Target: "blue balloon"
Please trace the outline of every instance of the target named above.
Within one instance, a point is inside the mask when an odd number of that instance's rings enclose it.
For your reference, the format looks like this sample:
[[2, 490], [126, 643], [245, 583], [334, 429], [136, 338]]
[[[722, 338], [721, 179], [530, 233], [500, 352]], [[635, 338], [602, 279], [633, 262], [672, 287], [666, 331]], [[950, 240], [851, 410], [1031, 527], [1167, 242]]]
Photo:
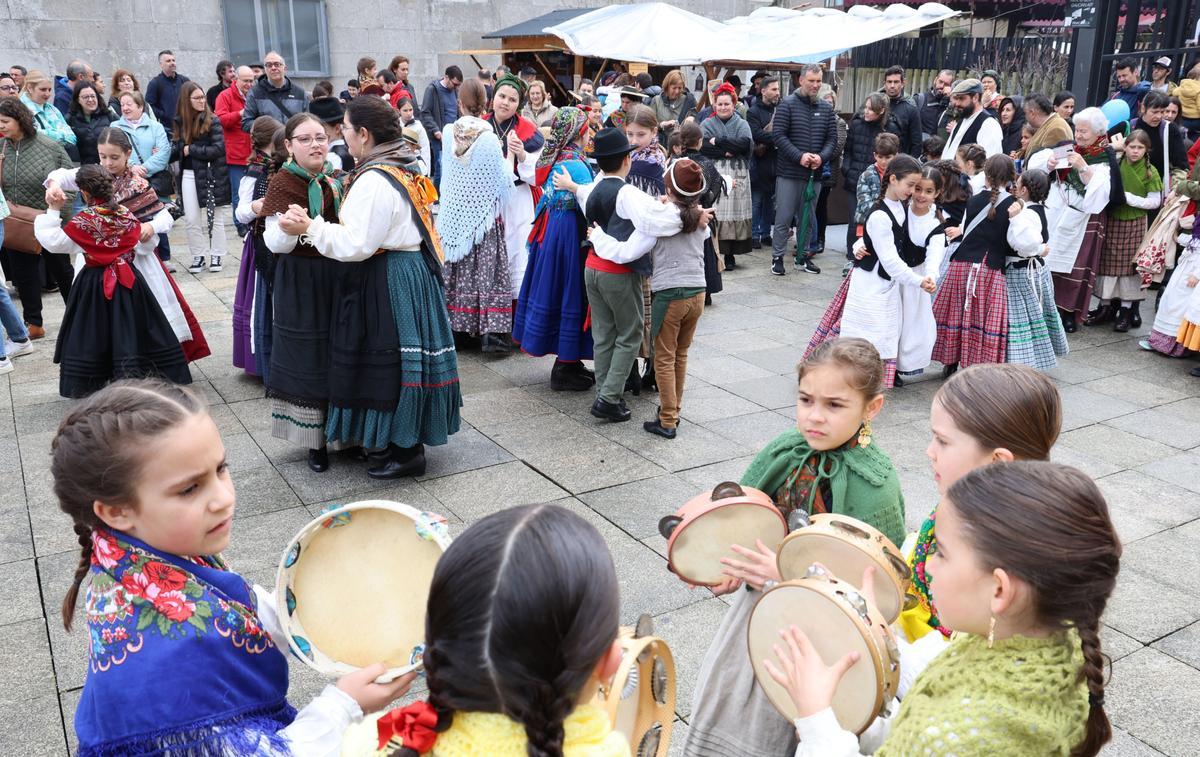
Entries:
[[1130, 109], [1128, 105], [1124, 100], [1118, 99], [1114, 99], [1106, 102], [1099, 108], [1103, 112], [1108, 119], [1110, 128], [1130, 120]]

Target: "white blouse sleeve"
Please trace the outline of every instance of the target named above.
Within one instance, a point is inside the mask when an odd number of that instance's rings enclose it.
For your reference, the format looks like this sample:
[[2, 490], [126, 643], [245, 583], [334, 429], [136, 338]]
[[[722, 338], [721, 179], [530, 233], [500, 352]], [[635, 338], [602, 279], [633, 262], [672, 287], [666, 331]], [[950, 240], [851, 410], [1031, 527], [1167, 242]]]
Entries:
[[1050, 171], [1047, 167], [1049, 161], [1053, 156], [1053, 150], [1049, 149], [1043, 149], [1028, 158], [1026, 166], [1026, 170], [1037, 170]]
[[299, 240], [299, 236], [289, 235], [280, 228], [278, 216], [270, 216], [265, 219], [264, 233], [263, 238], [268, 249], [277, 254], [286, 254], [292, 252]]
[[1093, 214], [1102, 212], [1109, 202], [1111, 189], [1110, 172], [1108, 163], [1091, 165], [1092, 175], [1085, 188], [1085, 194], [1078, 208], [1081, 212]]
[[589, 238], [597, 255], [601, 258], [619, 264], [625, 264], [641, 258], [650, 252], [656, 242], [656, 237], [635, 230], [626, 242], [620, 242], [596, 226], [592, 230]]
[[925, 269], [929, 275], [936, 279], [937, 275], [941, 268], [941, 264], [944, 258], [947, 244], [947, 239], [944, 233], [938, 233], [929, 239], [926, 251], [926, 260]]
[[1139, 209], [1152, 210], [1157, 209], [1162, 203], [1162, 192], [1151, 192], [1144, 197], [1133, 194], [1129, 192], [1125, 192], [1125, 204]]
[[982, 125], [977, 136], [977, 143], [984, 149], [987, 156], [990, 157], [1003, 152], [1003, 131], [998, 120], [994, 119], [987, 119]]
[[50, 172], [43, 183], [44, 187], [48, 188], [51, 182], [57, 182], [60, 189], [66, 192], [77, 191], [77, 186], [75, 179], [78, 168], [59, 168]]
[[619, 190], [615, 209], [618, 215], [631, 221], [636, 229], [652, 236], [661, 237], [674, 235], [683, 229], [678, 207], [670, 203], [664, 203], [632, 185], [627, 185]]
[[541, 154], [541, 150], [534, 152], [527, 152], [525, 160], [516, 163], [516, 175], [522, 182], [532, 185], [536, 185], [536, 163]]
[[413, 225], [409, 208], [405, 206], [399, 194], [378, 171], [371, 170], [359, 175], [352, 190], [348, 193], [341, 207], [339, 223], [329, 223], [320, 217], [313, 219], [307, 234], [312, 244], [323, 256], [346, 262], [354, 262], [368, 259], [381, 249], [396, 225]]
[[252, 176], [244, 176], [240, 181], [238, 187], [238, 204], [235, 210], [235, 217], [237, 221], [243, 224], [248, 224], [257, 218], [257, 214], [255, 214], [251, 207], [254, 200], [253, 195], [256, 179]]
[[[854, 757], [865, 754], [873, 754], [883, 743], [890, 728], [890, 719], [882, 717], [876, 719], [861, 736], [856, 737], [853, 733], [842, 728], [831, 707], [806, 718], [798, 718], [793, 721], [800, 742], [795, 752], [795, 757]], [[893, 699], [892, 707], [894, 712], [896, 705]]]
[[161, 234], [169, 232], [173, 225], [174, 221], [168, 209], [163, 207], [149, 222], [153, 228], [156, 234]]
[[892, 221], [887, 212], [880, 208], [871, 213], [867, 220], [866, 231], [871, 239], [880, 263], [891, 278], [901, 284], [920, 286], [924, 279], [913, 271], [900, 257], [896, 248], [892, 228]]
[[52, 209], [48, 209], [45, 213], [36, 216], [34, 220], [34, 231], [36, 239], [45, 250], [57, 254], [83, 254], [84, 250], [67, 236], [61, 226], [61, 211]]
[[1010, 220], [1006, 236], [1007, 244], [1021, 257], [1025, 258], [1041, 256], [1043, 245], [1041, 223], [1040, 217], [1031, 209], [1027, 207]]

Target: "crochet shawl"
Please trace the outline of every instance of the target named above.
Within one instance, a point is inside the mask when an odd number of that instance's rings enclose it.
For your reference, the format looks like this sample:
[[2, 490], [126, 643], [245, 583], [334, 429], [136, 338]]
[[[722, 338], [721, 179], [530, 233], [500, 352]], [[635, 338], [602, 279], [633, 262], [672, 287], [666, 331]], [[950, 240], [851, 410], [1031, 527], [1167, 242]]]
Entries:
[[456, 263], [468, 256], [476, 244], [482, 241], [489, 230], [495, 227], [500, 208], [513, 188], [513, 182], [505, 164], [500, 141], [489, 123], [476, 117], [466, 116], [459, 119], [446, 130], [451, 137], [443, 140], [442, 169], [439, 191], [441, 208], [436, 218], [436, 228], [441, 239], [447, 263]]
[[817, 480], [810, 490], [816, 492], [821, 482], [828, 482], [832, 498], [828, 511], [858, 519], [881, 531], [897, 545], [903, 542], [905, 533], [904, 502], [897, 474], [887, 454], [876, 444], [824, 451], [813, 451], [799, 430], [791, 429], [778, 436], [759, 452], [742, 477], [741, 484], [762, 490], [772, 497], [786, 482], [789, 475], [812, 457], [817, 457]]
[[884, 744], [875, 754], [881, 757], [953, 753], [962, 757], [991, 757], [995, 755], [1038, 755], [1042, 757], [1066, 757], [1082, 739], [1089, 710], [1087, 686], [1077, 677], [1083, 660], [1078, 634], [1071, 630], [1043, 638], [1016, 637], [999, 641], [989, 650], [986, 639], [972, 634], [955, 640], [926, 667], [905, 697]]

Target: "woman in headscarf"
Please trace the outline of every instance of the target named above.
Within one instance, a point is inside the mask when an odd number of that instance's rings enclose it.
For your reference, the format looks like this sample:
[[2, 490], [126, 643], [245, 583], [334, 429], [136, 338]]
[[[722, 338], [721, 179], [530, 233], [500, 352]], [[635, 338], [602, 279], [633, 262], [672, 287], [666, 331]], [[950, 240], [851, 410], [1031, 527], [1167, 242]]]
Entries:
[[1064, 331], [1074, 333], [1077, 329], [1077, 313], [1087, 314], [1104, 244], [1107, 220], [1106, 209], [1111, 197], [1125, 198], [1118, 163], [1106, 135], [1109, 124], [1107, 116], [1097, 108], [1088, 108], [1075, 114], [1075, 146], [1065, 157], [1056, 157], [1056, 149], [1044, 149], [1028, 157], [1026, 170], [1039, 169], [1049, 171], [1052, 181], [1046, 206], [1050, 252], [1046, 260], [1054, 281], [1055, 299], [1062, 316]]
[[[546, 139], [533, 122], [519, 114], [526, 94], [526, 83], [508, 72], [497, 80], [493, 90], [491, 109], [483, 118], [490, 122], [499, 140], [513, 186], [505, 199], [502, 211], [506, 248], [509, 260], [509, 273], [513, 308], [518, 297], [528, 261], [527, 247], [535, 216], [535, 208], [540, 197], [539, 183], [536, 179], [537, 164]], [[508, 351], [514, 347], [509, 336], [501, 335], [501, 339], [493, 342], [497, 351]]]
[[717, 235], [727, 270], [735, 267], [734, 256], [751, 252], [751, 238], [752, 212], [749, 162], [753, 147], [752, 135], [748, 124], [735, 110], [737, 95], [732, 85], [724, 83], [715, 91], [713, 115], [703, 121], [701, 127], [703, 139], [701, 153], [712, 160], [721, 173], [732, 177], [733, 185], [724, 201], [717, 208], [718, 231]]
[[483, 352], [508, 352], [511, 348], [513, 302], [502, 208], [507, 197], [514, 189], [509, 165], [503, 155], [499, 139], [490, 124], [481, 118], [486, 107], [486, 92], [477, 78], [464, 81], [459, 90], [459, 118], [444, 133], [441, 181], [439, 189], [440, 207], [436, 225], [445, 253], [446, 298], [451, 326], [454, 331], [481, 338]]
[[557, 358], [551, 372], [551, 387], [556, 391], [586, 391], [595, 383], [594, 374], [580, 362], [593, 356], [591, 332], [586, 321], [587, 306], [584, 282], [584, 258], [580, 249], [586, 235], [586, 222], [573, 192], [553, 189], [552, 173], [566, 171], [577, 184], [588, 184], [594, 179], [584, 154], [584, 142], [588, 127], [587, 114], [575, 107], [564, 107], [556, 114], [550, 135], [537, 161], [535, 182], [542, 192], [537, 205], [535, 223], [529, 237], [528, 264], [520, 290], [514, 322], [513, 337], [526, 353], [536, 356], [555, 354]]
[[335, 223], [294, 203], [279, 221], [279, 228], [291, 236], [307, 235], [307, 240], [322, 256], [343, 262], [334, 295], [329, 376], [329, 412], [324, 434], [328, 442], [360, 446], [369, 451], [369, 477], [383, 480], [425, 474], [424, 444], [443, 445], [459, 428], [462, 401], [453, 336], [447, 314], [442, 281], [442, 251], [430, 211], [437, 191], [428, 179], [417, 172], [419, 159], [403, 139], [399, 119], [388, 103], [378, 98], [360, 96], [347, 104], [342, 133], [357, 163]]
[[288, 158], [270, 179], [261, 209], [266, 220], [263, 236], [267, 248], [278, 256], [272, 290], [273, 323], [270, 363], [265, 383], [271, 402], [272, 435], [308, 449], [308, 466], [315, 472], [325, 472], [329, 464], [325, 430], [330, 392], [330, 368], [334, 299], [341, 267], [334, 261], [323, 257], [309, 241], [288, 233], [276, 215], [300, 206], [307, 216], [336, 220], [343, 193], [342, 183], [327, 160], [329, 140], [322, 121], [309, 112], [292, 116], [284, 126], [285, 146]]

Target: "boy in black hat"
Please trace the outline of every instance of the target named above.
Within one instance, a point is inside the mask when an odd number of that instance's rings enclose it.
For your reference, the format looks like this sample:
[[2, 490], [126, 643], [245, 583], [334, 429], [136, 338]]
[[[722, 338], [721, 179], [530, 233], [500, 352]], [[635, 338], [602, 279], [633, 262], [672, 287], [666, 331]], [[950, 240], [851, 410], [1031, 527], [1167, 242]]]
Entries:
[[[629, 420], [630, 412], [622, 398], [626, 380], [636, 368], [636, 361], [643, 334], [643, 310], [642, 277], [650, 275], [650, 259], [647, 255], [652, 242], [618, 260], [605, 259], [591, 248], [585, 266], [585, 283], [590, 310], [597, 395], [590, 414], [616, 423]], [[674, 205], [664, 204], [625, 181], [631, 165], [629, 154], [633, 150], [623, 130], [611, 127], [600, 130], [595, 137], [593, 156], [601, 172], [591, 184], [579, 185], [562, 172], [554, 175], [554, 189], [574, 192], [590, 224], [598, 224], [606, 234], [619, 242], [626, 242], [636, 229], [652, 237], [668, 236], [678, 233], [682, 227], [678, 210]]]
[[344, 105], [338, 98], [330, 97], [325, 97], [311, 100], [308, 107], [308, 111], [323, 122], [329, 142], [329, 148], [327, 159], [332, 165], [335, 170], [349, 171], [353, 170], [355, 163], [342, 137], [341, 129], [344, 115]]

